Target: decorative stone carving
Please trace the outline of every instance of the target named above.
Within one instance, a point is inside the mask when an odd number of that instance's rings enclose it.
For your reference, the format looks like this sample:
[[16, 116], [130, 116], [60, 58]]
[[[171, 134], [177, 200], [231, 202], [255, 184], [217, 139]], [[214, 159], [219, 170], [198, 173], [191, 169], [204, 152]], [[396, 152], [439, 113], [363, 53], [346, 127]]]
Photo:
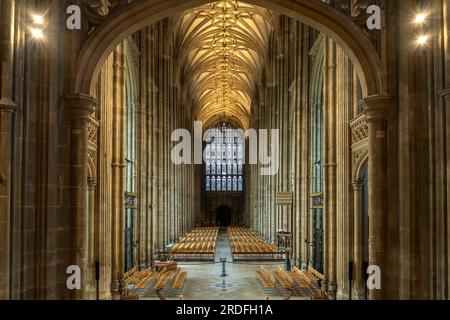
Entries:
[[355, 145], [359, 143], [368, 139], [368, 128], [367, 119], [366, 115], [361, 115], [350, 123], [350, 125], [352, 133], [352, 145]]
[[89, 0], [88, 2], [89, 6], [95, 10], [99, 15], [104, 16], [108, 15], [111, 11], [111, 9], [119, 4], [119, 0]]
[[367, 8], [371, 5], [377, 5], [381, 7], [383, 0], [371, 0], [373, 1], [365, 0], [332, 0], [328, 1], [322, 0], [324, 2], [328, 3], [333, 6], [338, 10], [344, 13], [365, 32], [372, 42], [379, 53], [380, 53], [381, 34], [380, 30], [369, 30], [366, 23], [369, 16], [367, 13]]
[[93, 144], [97, 145], [97, 135], [99, 124], [99, 122], [92, 118], [90, 118], [88, 124], [88, 141]]
[[364, 145], [364, 146], [358, 149], [353, 151], [353, 164], [356, 165], [360, 162], [360, 158], [367, 155], [368, 151], [367, 149], [367, 145]]
[[97, 161], [96, 161], [98, 146], [98, 133], [99, 125], [100, 125], [98, 121], [91, 117], [88, 122], [88, 155], [89, 159], [88, 163], [91, 163], [93, 167], [92, 170], [96, 171]]
[[109, 15], [113, 12], [121, 8], [126, 6], [135, 0], [84, 0], [85, 13], [87, 17], [87, 21], [89, 22], [88, 28], [89, 34], [99, 25], [106, 20]]
[[367, 120], [367, 117], [364, 113], [357, 117], [357, 118], [350, 122], [352, 140], [351, 142], [353, 166], [354, 175], [357, 175], [359, 171], [359, 166], [361, 162], [366, 157], [368, 153], [369, 131]]

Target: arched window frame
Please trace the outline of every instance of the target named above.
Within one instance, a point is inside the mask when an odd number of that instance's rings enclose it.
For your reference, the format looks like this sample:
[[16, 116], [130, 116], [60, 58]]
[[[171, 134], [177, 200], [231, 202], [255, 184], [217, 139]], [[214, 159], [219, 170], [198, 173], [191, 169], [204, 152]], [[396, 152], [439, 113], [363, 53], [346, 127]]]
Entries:
[[244, 161], [243, 157], [244, 141], [239, 135], [239, 131], [235, 128], [228, 124], [223, 123], [208, 131], [208, 136], [204, 138], [206, 142], [205, 149], [204, 187], [206, 192], [244, 192]]

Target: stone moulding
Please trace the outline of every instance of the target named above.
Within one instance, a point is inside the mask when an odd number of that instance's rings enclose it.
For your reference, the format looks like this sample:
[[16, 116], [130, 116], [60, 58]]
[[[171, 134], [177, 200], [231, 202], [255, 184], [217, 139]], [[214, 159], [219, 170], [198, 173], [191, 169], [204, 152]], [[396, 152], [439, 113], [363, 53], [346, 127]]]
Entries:
[[367, 120], [367, 116], [364, 114], [362, 114], [350, 122], [351, 134], [352, 139], [351, 143], [351, 147], [353, 160], [353, 176], [357, 177], [359, 173], [361, 163], [362, 163], [364, 158], [366, 158], [368, 154], [369, 132]]
[[351, 121], [350, 125], [352, 133], [352, 146], [359, 144], [359, 143], [368, 139], [368, 131], [367, 116], [363, 114], [358, 117], [352, 121]]

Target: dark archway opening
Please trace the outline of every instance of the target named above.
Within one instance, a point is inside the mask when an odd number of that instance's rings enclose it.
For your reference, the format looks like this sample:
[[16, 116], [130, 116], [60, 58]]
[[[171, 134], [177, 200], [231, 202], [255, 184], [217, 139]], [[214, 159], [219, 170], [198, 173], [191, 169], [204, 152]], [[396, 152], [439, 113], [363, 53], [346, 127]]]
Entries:
[[227, 227], [231, 225], [232, 212], [231, 208], [225, 205], [218, 207], [216, 213], [216, 225], [222, 227]]

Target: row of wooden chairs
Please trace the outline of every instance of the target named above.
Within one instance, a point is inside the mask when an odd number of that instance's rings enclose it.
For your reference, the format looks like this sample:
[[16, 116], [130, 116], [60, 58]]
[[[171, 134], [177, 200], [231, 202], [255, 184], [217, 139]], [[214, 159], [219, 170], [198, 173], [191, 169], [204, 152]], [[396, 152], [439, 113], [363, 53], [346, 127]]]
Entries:
[[277, 252], [276, 246], [267, 243], [258, 235], [252, 232], [248, 228], [240, 227], [231, 227], [227, 229], [228, 235], [230, 241], [233, 254], [273, 254]]
[[291, 277], [300, 288], [304, 289], [308, 289], [310, 288], [306, 281], [304, 280], [303, 276], [298, 273], [294, 271], [293, 270], [290, 274]]
[[311, 267], [309, 267], [308, 270], [308, 272], [314, 276], [317, 280], [322, 280], [322, 282], [325, 278], [324, 275], [323, 275], [313, 268]]
[[138, 271], [137, 267], [133, 267], [130, 271], [126, 272], [123, 277], [125, 284], [132, 285], [137, 288], [142, 288], [146, 286], [146, 285], [154, 274], [151, 267], [150, 267], [143, 271]]
[[181, 242], [204, 242], [215, 241], [217, 237], [217, 235], [213, 235], [215, 236], [192, 236], [186, 237], [181, 239]]
[[191, 233], [187, 234], [180, 242], [173, 246], [169, 253], [171, 255], [180, 254], [184, 255], [197, 254], [214, 254], [216, 247], [216, 245], [219, 228], [215, 227], [208, 227], [206, 228], [197, 228], [193, 229]]
[[139, 297], [150, 297], [155, 295], [164, 300], [168, 297], [172, 297], [175, 295], [179, 296], [182, 289], [183, 289], [187, 273], [179, 268], [173, 269], [165, 266], [160, 272], [150, 272], [151, 268], [141, 272], [137, 271], [137, 268], [134, 268], [128, 272], [128, 276], [125, 282], [126, 288], [124, 299], [139, 299]]
[[219, 230], [219, 228], [217, 227], [198, 227], [200, 228], [196, 228], [192, 229], [191, 233], [203, 233], [214, 232], [218, 232]]
[[180, 270], [182, 269], [178, 269], [176, 274], [173, 279], [172, 288], [175, 289], [180, 289], [183, 287], [186, 276], [186, 272], [182, 271]]
[[275, 279], [271, 273], [262, 266], [259, 268], [261, 269], [256, 271], [258, 277], [263, 285], [266, 289], [273, 289], [275, 285]]
[[170, 254], [195, 253], [214, 253], [215, 249], [215, 246], [216, 242], [210, 241], [206, 242], [187, 242], [175, 245], [172, 249], [171, 248]]
[[275, 277], [283, 288], [290, 289], [294, 286], [294, 281], [290, 275], [284, 270], [283, 271], [282, 267], [280, 267], [274, 271], [274, 275]]
[[243, 241], [241, 242], [233, 242], [231, 246], [232, 248], [233, 253], [238, 254], [248, 254], [252, 253], [261, 254], [272, 254], [277, 252], [276, 247], [272, 245], [265, 243], [254, 242], [252, 243], [247, 241]]
[[[303, 272], [303, 271], [295, 267], [294, 266], [292, 273], [297, 274], [296, 278], [298, 279], [299, 278], [303, 280], [302, 284], [305, 285], [311, 291], [312, 295], [312, 299], [319, 300], [326, 299], [325, 295], [319, 287], [318, 283], [319, 281], [324, 279], [324, 276], [319, 273], [315, 270], [311, 268], [309, 268], [307, 272]], [[299, 285], [301, 284], [300, 282]]]
[[314, 269], [304, 272], [295, 267], [292, 272], [286, 272], [281, 266], [272, 271], [269, 271], [262, 266], [256, 272], [258, 278], [265, 289], [274, 289], [278, 290], [279, 286], [292, 292], [292, 293], [296, 292], [300, 295], [303, 289], [310, 294], [312, 299], [317, 300], [321, 300], [326, 299], [326, 295], [322, 292], [315, 281], [320, 277], [324, 277]]
[[152, 278], [151, 282], [153, 285], [156, 291], [162, 290], [166, 285], [170, 278], [170, 272], [167, 272], [167, 269], [165, 268], [160, 272], [153, 278]]

